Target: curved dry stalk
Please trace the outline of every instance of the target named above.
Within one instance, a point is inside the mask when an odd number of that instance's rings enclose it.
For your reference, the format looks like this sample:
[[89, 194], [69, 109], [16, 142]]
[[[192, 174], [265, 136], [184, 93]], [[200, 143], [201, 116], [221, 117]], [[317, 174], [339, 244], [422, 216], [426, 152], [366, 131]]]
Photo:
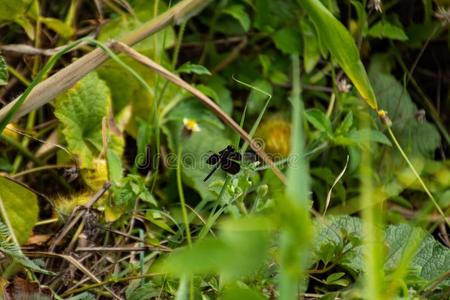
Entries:
[[186, 90], [196, 97], [225, 123], [240, 135], [245, 142], [249, 144], [259, 157], [263, 160], [265, 164], [269, 165], [277, 177], [284, 183], [286, 183], [286, 177], [278, 168], [270, 158], [260, 147], [244, 129], [243, 129], [214, 102], [203, 93], [171, 72], [147, 57], [121, 42], [111, 42], [111, 48], [124, 53], [137, 61], [150, 68], [174, 84]]
[[[77, 82], [90, 72], [94, 70], [109, 58], [107, 54], [101, 49], [97, 48], [56, 73], [50, 77], [36, 85], [18, 111], [15, 115], [13, 119], [19, 118], [51, 101], [57, 96], [70, 88]], [[135, 31], [124, 37], [121, 41], [128, 45], [133, 45], [171, 24], [177, 24], [196, 13], [208, 4], [209, 0], [186, 0], [179, 3], [159, 16], [149, 21]], [[0, 110], [0, 120], [4, 119], [7, 114], [19, 99], [20, 96]]]

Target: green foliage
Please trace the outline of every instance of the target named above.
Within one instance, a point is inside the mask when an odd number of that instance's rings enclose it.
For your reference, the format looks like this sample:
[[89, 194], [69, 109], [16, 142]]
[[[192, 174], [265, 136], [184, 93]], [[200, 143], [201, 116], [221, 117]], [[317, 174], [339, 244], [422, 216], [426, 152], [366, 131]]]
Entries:
[[0, 58], [0, 86], [3, 86], [7, 84], [8, 80], [8, 74], [7, 65], [5, 60], [1, 55]]
[[363, 65], [359, 57], [359, 53], [351, 36], [345, 27], [317, 0], [297, 0], [305, 9], [314, 24], [319, 35], [320, 41], [328, 50], [336, 61], [345, 72], [347, 76], [351, 79], [358, 91], [366, 102], [371, 108], [376, 110], [378, 106], [376, 98]]
[[210, 71], [208, 69], [201, 65], [193, 64], [189, 62], [186, 62], [186, 63], [179, 67], [177, 70], [178, 73], [194, 74], [201, 75], [212, 75]]
[[[102, 123], [104, 118], [108, 118], [111, 105], [111, 95], [108, 87], [94, 71], [79, 82], [66, 93], [58, 97], [55, 102], [55, 114], [60, 121], [64, 124], [63, 133], [68, 145], [69, 151], [77, 156], [82, 167], [90, 167], [94, 158], [99, 154], [102, 149]], [[118, 139], [113, 138], [111, 142], [114, 145], [117, 152], [121, 154], [122, 142]]]
[[236, 220], [230, 220], [222, 224], [220, 234], [217, 239], [205, 239], [194, 243], [192, 247], [178, 249], [157, 265], [154, 270], [167, 273], [181, 276], [186, 275], [214, 273], [221, 275], [222, 279], [226, 282], [254, 272], [261, 266], [267, 255], [270, 243], [267, 234], [272, 225], [270, 219], [253, 217]]
[[43, 269], [34, 262], [25, 256], [22, 252], [19, 246], [13, 242], [10, 238], [10, 232], [7, 226], [0, 221], [0, 252], [5, 254], [24, 267], [30, 270], [37, 272], [43, 273], [49, 275], [53, 275], [54, 273], [48, 271]]
[[372, 58], [372, 63], [369, 69], [369, 76], [373, 83], [374, 89], [380, 104], [388, 113], [393, 122], [393, 129], [401, 145], [412, 155], [418, 155], [426, 157], [432, 157], [433, 153], [439, 146], [441, 141], [439, 133], [433, 124], [427, 121], [419, 119], [417, 114], [419, 111], [417, 107], [413, 102], [409, 94], [395, 77], [390, 74], [390, 64], [385, 63], [390, 61], [388, 57], [384, 56], [380, 56]]
[[26, 32], [30, 38], [34, 38], [34, 30], [33, 26], [27, 17], [27, 13], [29, 9], [36, 10], [37, 1], [33, 0], [2, 0], [0, 3], [0, 23], [9, 22], [15, 22], [23, 27]]
[[[386, 256], [385, 269], [386, 272], [392, 272], [398, 265], [399, 260], [404, 254], [412, 237], [419, 245], [415, 250], [409, 267], [411, 274], [422, 279], [421, 283], [414, 280], [408, 283], [408, 278], [405, 279], [407, 284], [413, 285], [417, 289], [421, 288], [428, 280], [432, 280], [437, 278], [450, 270], [450, 250], [439, 243], [429, 234], [423, 229], [406, 224], [387, 226], [385, 232], [385, 243], [388, 252]], [[333, 262], [352, 274], [364, 272], [363, 257], [362, 228], [360, 219], [346, 216], [332, 218], [328, 225], [317, 223], [318, 229], [315, 243], [314, 262], [322, 261], [325, 265]], [[447, 279], [440, 283], [440, 288], [445, 288], [450, 285], [450, 281]]]
[[403, 41], [408, 40], [408, 38], [403, 29], [397, 25], [391, 23], [386, 20], [382, 20], [378, 22], [373, 26], [372, 26], [368, 32], [368, 35], [373, 37], [380, 38], [388, 38], [394, 40], [398, 40]]
[[[36, 194], [22, 185], [13, 181], [13, 180], [0, 176], [0, 199], [2, 208], [1, 215], [6, 214], [15, 236], [20, 244], [22, 244], [26, 242], [38, 218], [39, 209]], [[8, 220], [4, 220], [8, 225]]]

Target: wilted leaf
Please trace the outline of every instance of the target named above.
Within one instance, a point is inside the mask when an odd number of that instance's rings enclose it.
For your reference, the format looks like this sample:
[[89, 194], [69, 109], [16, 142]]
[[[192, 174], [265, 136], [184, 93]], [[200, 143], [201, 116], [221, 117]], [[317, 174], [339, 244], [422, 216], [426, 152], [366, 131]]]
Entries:
[[37, 196], [27, 188], [5, 177], [0, 177], [0, 200], [5, 208], [6, 209], [6, 213], [19, 243], [22, 244], [26, 242], [38, 218], [38, 214], [39, 210], [37, 200]]

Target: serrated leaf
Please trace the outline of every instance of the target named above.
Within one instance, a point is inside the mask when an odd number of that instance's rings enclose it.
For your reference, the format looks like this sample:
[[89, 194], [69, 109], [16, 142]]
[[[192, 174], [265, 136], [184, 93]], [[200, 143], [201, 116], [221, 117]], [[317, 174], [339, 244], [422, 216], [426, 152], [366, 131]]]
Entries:
[[5, 177], [0, 177], [0, 200], [5, 208], [9, 220], [15, 235], [19, 243], [22, 244], [27, 240], [34, 226], [38, 219], [39, 208], [38, 207], [37, 196], [27, 188]]
[[419, 154], [428, 157], [432, 157], [435, 150], [440, 146], [440, 135], [435, 126], [425, 120], [420, 122], [416, 117], [418, 110], [417, 106], [413, 102], [408, 92], [396, 78], [390, 74], [390, 64], [389, 59], [385, 56], [375, 56], [372, 60], [369, 70], [369, 75], [373, 84], [374, 90], [377, 95], [381, 107], [388, 112], [389, 117], [393, 120], [392, 128], [397, 138], [404, 149], [411, 154]]
[[77, 84], [55, 100], [55, 115], [63, 125], [63, 133], [68, 145], [70, 152], [78, 156], [81, 163], [81, 167], [90, 167], [94, 158], [99, 154], [102, 148], [102, 119], [107, 116], [110, 105], [110, 92], [105, 82], [98, 77], [97, 73], [92, 72], [80, 81]]
[[300, 32], [295, 28], [289, 27], [285, 27], [274, 33], [272, 38], [274, 42], [276, 47], [281, 51], [286, 54], [296, 54], [300, 53], [301, 47], [301, 37]]
[[5, 60], [1, 55], [0, 58], [0, 86], [3, 86], [7, 84], [8, 82], [8, 75], [7, 64]]
[[[411, 237], [418, 246], [413, 256], [409, 266], [410, 270], [415, 270], [416, 275], [425, 280], [433, 280], [445, 273], [450, 271], [450, 250], [442, 245], [433, 238], [429, 233], [418, 227], [414, 227], [406, 224], [388, 226], [385, 231], [385, 242], [388, 248], [388, 254], [386, 255], [385, 270], [392, 271], [397, 265], [401, 257], [402, 257]], [[315, 251], [316, 259], [319, 259], [320, 249], [328, 244], [336, 247], [342, 243], [344, 235], [350, 240], [354, 240], [355, 238], [362, 239], [362, 231], [361, 220], [358, 218], [346, 216], [340, 217], [333, 217], [326, 226], [318, 222], [318, 234], [316, 238], [316, 249]], [[363, 260], [363, 245], [356, 242], [352, 242], [353, 248], [348, 248], [342, 258], [339, 264], [347, 269], [358, 273], [364, 271]], [[440, 285], [440, 287], [446, 287], [450, 286], [450, 279], [446, 278]]]
[[352, 37], [345, 27], [335, 18], [319, 0], [297, 0], [301, 3], [312, 20], [320, 37], [321, 44], [325, 46], [332, 55], [336, 61], [353, 83], [364, 100], [372, 109], [376, 110], [378, 106], [376, 97], [368, 78], [367, 74], [359, 56], [358, 50]]
[[193, 74], [202, 75], [212, 75], [210, 71], [205, 67], [201, 65], [195, 64], [189, 63], [191, 62], [187, 62], [185, 63], [177, 69], [177, 73]]
[[[416, 237], [420, 243], [411, 262], [410, 268], [418, 270], [418, 275], [424, 279], [428, 280], [432, 280], [445, 273], [450, 271], [450, 250], [438, 242], [427, 232], [420, 228], [411, 226], [407, 224], [402, 224], [400, 225], [389, 225], [386, 231], [386, 242], [389, 248], [389, 259], [386, 264], [386, 268], [393, 268], [397, 263], [404, 251], [410, 237]], [[450, 278], [447, 277], [440, 285], [442, 287], [450, 287]]]
[[381, 20], [369, 29], [368, 34], [370, 36], [378, 38], [388, 38], [388, 39], [404, 41], [408, 40], [408, 38], [406, 34], [402, 28], [391, 23], [386, 20]]
[[246, 33], [249, 30], [250, 26], [250, 18], [245, 10], [244, 6], [238, 4], [228, 7], [222, 11], [224, 12], [224, 13], [229, 15], [236, 19], [240, 24]]

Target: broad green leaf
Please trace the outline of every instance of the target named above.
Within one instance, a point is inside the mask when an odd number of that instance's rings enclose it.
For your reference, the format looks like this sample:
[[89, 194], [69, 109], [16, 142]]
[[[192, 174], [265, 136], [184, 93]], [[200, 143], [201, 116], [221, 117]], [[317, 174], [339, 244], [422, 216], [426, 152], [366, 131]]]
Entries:
[[274, 42], [276, 47], [284, 53], [287, 54], [296, 54], [300, 53], [301, 47], [301, 37], [300, 33], [296, 28], [290, 27], [285, 27], [274, 33], [272, 38]]
[[40, 21], [46, 25], [46, 26], [54, 31], [64, 38], [69, 38], [74, 34], [75, 30], [68, 24], [58, 19], [52, 18], [40, 17]]
[[362, 145], [363, 141], [367, 141], [379, 143], [384, 144], [390, 146], [392, 146], [391, 141], [380, 131], [367, 128], [366, 129], [356, 130], [351, 131], [348, 137], [358, 145]]
[[0, 86], [3, 86], [7, 84], [8, 82], [8, 74], [7, 65], [5, 60], [1, 55], [0, 58]]
[[[445, 273], [450, 271], [450, 249], [449, 249], [438, 242], [427, 232], [420, 228], [414, 227], [407, 224], [403, 224], [399, 225], [390, 225], [386, 230], [386, 241], [390, 253], [388, 261], [386, 263], [386, 268], [391, 269], [395, 267], [403, 253], [410, 237], [415, 237], [420, 240], [419, 245], [411, 262], [410, 268], [417, 270], [419, 276], [426, 280], [432, 280]], [[450, 279], [448, 276], [444, 281], [440, 283], [439, 287], [450, 287]]]
[[375, 56], [372, 61], [369, 71], [369, 76], [373, 84], [374, 89], [380, 104], [388, 113], [393, 122], [392, 128], [397, 138], [404, 149], [411, 154], [419, 154], [428, 157], [432, 157], [435, 150], [440, 146], [440, 136], [438, 130], [432, 124], [425, 120], [421, 120], [416, 117], [418, 110], [417, 106], [413, 102], [408, 92], [396, 78], [390, 74], [390, 62], [388, 57], [384, 56]]
[[[178, 153], [178, 146], [182, 145], [183, 155], [182, 169], [183, 183], [196, 190], [203, 198], [207, 197], [211, 198], [213, 197], [207, 186], [217, 178], [222, 178], [225, 176], [223, 172], [219, 170], [213, 176], [210, 181], [205, 183], [203, 180], [210, 170], [210, 167], [205, 163], [208, 153], [220, 151], [228, 145], [232, 143], [232, 132], [222, 124], [214, 114], [207, 109], [199, 102], [194, 100], [186, 100], [177, 105], [167, 116], [165, 121], [164, 132], [168, 138], [170, 150], [174, 153]], [[200, 132], [194, 132], [189, 136], [183, 135], [183, 119], [189, 119], [197, 122]]]
[[109, 89], [104, 81], [100, 80], [96, 73], [92, 72], [80, 81], [77, 84], [55, 100], [55, 115], [60, 120], [63, 125], [63, 134], [68, 144], [68, 148], [73, 154], [77, 155], [81, 163], [81, 167], [90, 167], [94, 158], [99, 154], [102, 148], [102, 119], [108, 115], [110, 105], [111, 97]]
[[38, 219], [38, 214], [39, 212], [37, 196], [27, 188], [5, 177], [0, 177], [0, 200], [6, 211], [7, 216], [10, 222], [15, 235], [19, 243], [22, 244], [26, 242], [34, 226]]
[[266, 257], [270, 244], [270, 240], [267, 235], [271, 229], [271, 220], [254, 217], [236, 220], [229, 220], [222, 225], [220, 233], [217, 239], [203, 239], [193, 244], [191, 248], [180, 248], [175, 250], [154, 268], [158, 271], [180, 276], [191, 274], [202, 274], [213, 273], [220, 274], [225, 282], [253, 272], [261, 265]]
[[210, 71], [205, 67], [201, 65], [193, 64], [189, 62], [187, 62], [185, 63], [177, 69], [177, 73], [195, 74], [200, 75], [212, 75]]
[[372, 109], [377, 110], [378, 106], [375, 94], [370, 83], [364, 67], [359, 56], [358, 50], [352, 37], [345, 27], [333, 16], [319, 0], [298, 0], [302, 5], [312, 20], [320, 37], [320, 42], [326, 47], [333, 57], [353, 83], [364, 100]]
[[229, 15], [236, 19], [240, 24], [246, 33], [249, 30], [250, 26], [250, 18], [245, 10], [244, 6], [238, 4], [228, 7], [222, 11], [224, 12], [224, 13]]
[[26, 17], [26, 13], [31, 7], [34, 1], [35, 0], [0, 0], [0, 24], [7, 22], [15, 22], [23, 27], [29, 37], [33, 40], [34, 34], [34, 30], [33, 26], [30, 22]]
[[[411, 226], [406, 224], [388, 226], [385, 231], [385, 242], [388, 252], [386, 256], [385, 271], [393, 271], [404, 254], [406, 246], [410, 237], [415, 238], [418, 246], [412, 258], [409, 268], [417, 273], [415, 274], [424, 280], [431, 280], [437, 278], [445, 273], [450, 271], [450, 250], [439, 243], [428, 233], [420, 228]], [[345, 238], [351, 242], [344, 249], [345, 253], [340, 260], [339, 265], [350, 271], [358, 273], [364, 271], [363, 260], [363, 245], [358, 241], [362, 239], [362, 233], [361, 220], [358, 218], [346, 216], [334, 217], [329, 220], [328, 225], [317, 223], [318, 227], [318, 234], [316, 238], [315, 260], [321, 260], [321, 249], [327, 245], [335, 249], [334, 251], [342, 251], [341, 245]], [[440, 285], [441, 288], [450, 287], [450, 279], [446, 278]], [[405, 280], [411, 284], [406, 277]]]
[[222, 297], [218, 299], [225, 300], [235, 300], [239, 299], [254, 300], [262, 300], [267, 299], [255, 291], [249, 288], [246, 288], [238, 286], [234, 286], [225, 289], [223, 297]]
[[398, 26], [388, 22], [387, 20], [381, 20], [369, 29], [368, 34], [370, 36], [378, 38], [386, 38], [390, 39], [404, 41], [409, 39], [401, 27]]

